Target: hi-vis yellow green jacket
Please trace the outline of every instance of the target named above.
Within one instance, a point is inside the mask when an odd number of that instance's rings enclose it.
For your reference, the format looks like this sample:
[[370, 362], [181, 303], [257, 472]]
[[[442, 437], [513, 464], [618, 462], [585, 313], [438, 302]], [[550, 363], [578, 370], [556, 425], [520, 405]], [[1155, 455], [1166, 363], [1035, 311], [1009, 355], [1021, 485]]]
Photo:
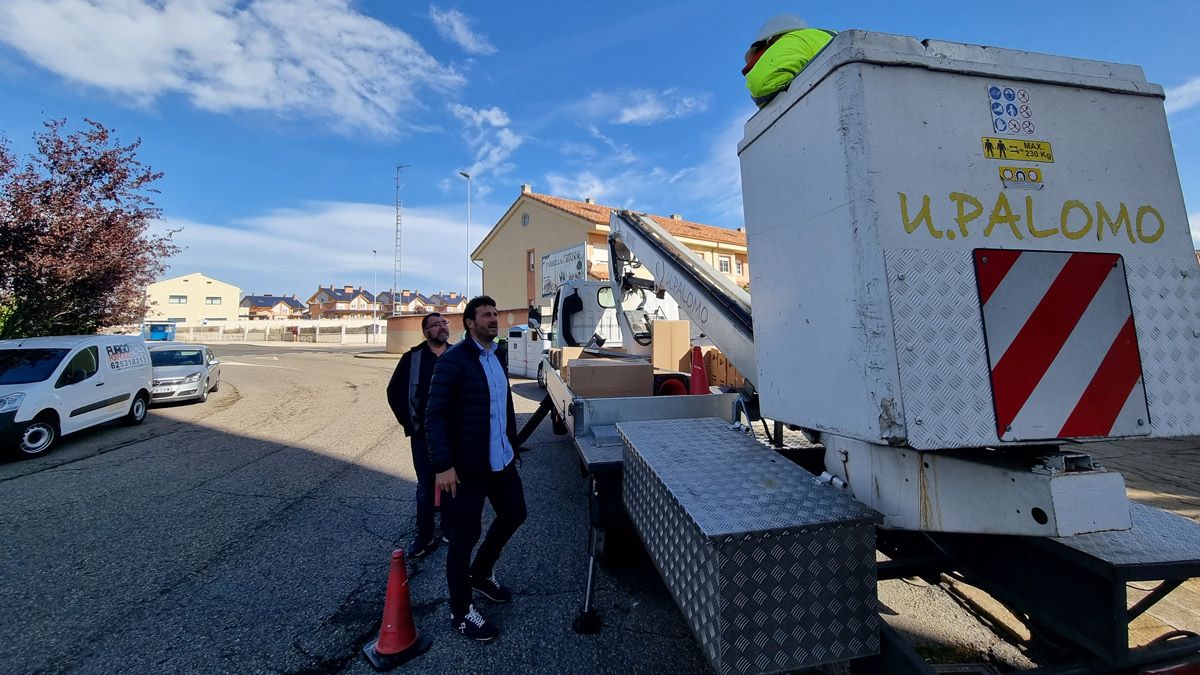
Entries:
[[779, 37], [762, 55], [745, 77], [748, 90], [758, 107], [763, 107], [780, 91], [785, 88], [831, 40], [837, 33], [822, 29], [807, 28], [786, 33]]

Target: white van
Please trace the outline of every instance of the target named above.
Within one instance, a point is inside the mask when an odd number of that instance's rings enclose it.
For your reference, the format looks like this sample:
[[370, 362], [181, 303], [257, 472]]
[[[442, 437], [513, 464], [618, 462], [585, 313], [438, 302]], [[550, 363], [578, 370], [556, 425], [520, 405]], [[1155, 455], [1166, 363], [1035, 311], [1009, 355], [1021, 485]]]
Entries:
[[140, 424], [146, 417], [151, 385], [151, 359], [141, 336], [59, 336], [0, 341], [0, 444], [15, 448], [20, 456], [31, 457], [46, 453], [59, 436], [120, 418], [131, 424]]
[[508, 371], [511, 376], [530, 378], [538, 378], [539, 383], [543, 382], [543, 375], [540, 371], [540, 365], [544, 354], [548, 352], [550, 343], [543, 337], [538, 329], [525, 325], [516, 325], [509, 328], [507, 345], [508, 353]]

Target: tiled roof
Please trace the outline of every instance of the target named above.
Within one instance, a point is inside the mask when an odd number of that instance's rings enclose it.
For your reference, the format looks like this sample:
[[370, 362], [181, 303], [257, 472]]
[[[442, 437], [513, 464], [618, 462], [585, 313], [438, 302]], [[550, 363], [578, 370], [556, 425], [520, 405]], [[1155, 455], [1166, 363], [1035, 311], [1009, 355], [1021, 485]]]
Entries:
[[317, 291], [314, 295], [318, 294], [323, 291], [330, 295], [335, 301], [349, 301], [359, 294], [363, 295], [366, 300], [370, 302], [374, 302], [374, 295], [368, 291], [363, 289], [356, 289], [348, 293], [342, 288], [319, 287]]
[[[673, 236], [746, 246], [747, 242], [745, 232], [651, 214], [647, 214]], [[620, 208], [557, 197], [538, 193], [529, 192], [522, 195], [571, 214], [598, 225], [608, 225], [610, 221], [610, 212]]]
[[303, 309], [305, 305], [296, 298], [291, 296], [276, 296], [268, 294], [266, 295], [247, 295], [241, 300], [241, 305], [253, 308], [267, 308], [272, 307], [279, 302], [283, 302], [293, 309]]

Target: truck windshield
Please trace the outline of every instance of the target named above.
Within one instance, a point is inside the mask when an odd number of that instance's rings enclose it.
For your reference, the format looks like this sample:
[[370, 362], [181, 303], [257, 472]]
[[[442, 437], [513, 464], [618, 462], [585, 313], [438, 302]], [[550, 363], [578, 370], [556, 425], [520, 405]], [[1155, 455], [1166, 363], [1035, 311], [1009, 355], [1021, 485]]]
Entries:
[[203, 358], [200, 349], [188, 349], [186, 350], [156, 350], [150, 352], [153, 367], [172, 366], [203, 365]]
[[0, 350], [0, 385], [36, 383], [48, 379], [70, 350], [66, 349], [12, 349], [10, 350]]

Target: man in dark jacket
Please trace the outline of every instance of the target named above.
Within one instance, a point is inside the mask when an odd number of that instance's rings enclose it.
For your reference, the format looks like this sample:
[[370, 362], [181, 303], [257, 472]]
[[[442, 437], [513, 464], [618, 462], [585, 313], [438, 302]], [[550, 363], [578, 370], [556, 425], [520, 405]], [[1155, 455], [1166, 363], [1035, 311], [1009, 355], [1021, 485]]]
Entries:
[[[495, 602], [508, 602], [512, 593], [498, 582], [493, 569], [505, 544], [525, 520], [526, 512], [522, 483], [515, 464], [516, 425], [504, 354], [497, 354], [498, 313], [493, 299], [481, 295], [469, 301], [463, 315], [468, 337], [449, 349], [438, 361], [433, 375], [426, 416], [427, 439], [438, 488], [453, 495], [454, 527], [447, 556], [447, 580], [449, 589], [452, 629], [470, 638], [485, 641], [498, 637], [498, 629], [479, 614], [472, 603], [472, 590]], [[485, 499], [491, 503], [496, 515], [472, 563], [471, 552], [479, 538]]]
[[[388, 384], [387, 393], [389, 405], [410, 441], [414, 467], [417, 477], [416, 501], [417, 535], [407, 549], [407, 558], [414, 559], [422, 557], [436, 548], [439, 540], [434, 536], [435, 474], [431, 465], [424, 424], [429, 389], [436, 361], [448, 349], [449, 322], [440, 313], [430, 313], [422, 318], [422, 330], [426, 340], [403, 355]], [[441, 510], [442, 538], [449, 542], [452, 519], [451, 510], [448, 504], [443, 503]]]

